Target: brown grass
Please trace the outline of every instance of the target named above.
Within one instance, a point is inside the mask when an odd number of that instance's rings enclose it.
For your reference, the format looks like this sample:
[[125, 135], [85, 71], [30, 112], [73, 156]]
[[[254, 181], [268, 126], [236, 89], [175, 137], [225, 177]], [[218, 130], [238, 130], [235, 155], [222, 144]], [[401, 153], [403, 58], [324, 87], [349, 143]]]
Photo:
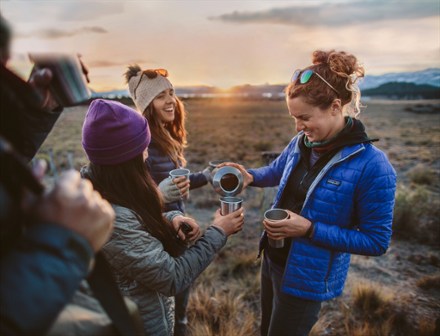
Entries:
[[426, 276], [422, 278], [417, 281], [417, 286], [422, 289], [424, 290], [435, 289], [440, 290], [440, 274], [434, 274], [436, 275], [432, 275]]
[[396, 194], [396, 200], [394, 212], [393, 230], [395, 235], [407, 239], [414, 239], [424, 243], [438, 244], [440, 235], [440, 227], [439, 223], [440, 213], [440, 200], [438, 192], [433, 190], [425, 185], [407, 185], [399, 184]]
[[409, 178], [412, 183], [431, 186], [435, 186], [435, 185], [439, 178], [439, 172], [437, 172], [432, 169], [426, 167], [421, 163], [419, 163], [410, 170], [407, 174]]
[[190, 331], [193, 336], [208, 336], [212, 335], [227, 336], [231, 335], [244, 336], [256, 334], [256, 326], [255, 322], [257, 319], [253, 310], [249, 309], [245, 304], [241, 294], [236, 292], [224, 291], [223, 292], [211, 287], [207, 287], [197, 286], [195, 290], [192, 292], [189, 307], [189, 320], [192, 321], [190, 325]]
[[341, 302], [339, 307], [342, 314], [342, 320], [338, 321], [337, 320], [329, 321], [322, 317], [312, 331], [311, 336], [315, 336], [324, 334], [329, 335], [353, 335], [357, 336], [374, 335], [380, 336], [397, 335], [415, 336], [422, 335], [435, 335], [435, 319], [423, 317], [420, 321], [414, 321], [412, 312], [417, 307], [408, 305], [405, 300], [400, 299], [391, 293], [388, 293], [384, 290], [371, 283], [359, 283], [354, 289], [348, 303]]

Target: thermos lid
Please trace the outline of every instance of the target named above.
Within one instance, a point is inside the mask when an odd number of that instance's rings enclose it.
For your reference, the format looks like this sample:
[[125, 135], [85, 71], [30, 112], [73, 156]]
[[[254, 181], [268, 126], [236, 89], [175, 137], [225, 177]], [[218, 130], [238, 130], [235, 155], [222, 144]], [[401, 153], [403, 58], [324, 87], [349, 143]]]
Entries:
[[220, 168], [213, 171], [212, 185], [217, 193], [222, 196], [234, 196], [240, 193], [243, 187], [243, 177], [241, 173], [237, 168], [229, 166], [225, 166]]

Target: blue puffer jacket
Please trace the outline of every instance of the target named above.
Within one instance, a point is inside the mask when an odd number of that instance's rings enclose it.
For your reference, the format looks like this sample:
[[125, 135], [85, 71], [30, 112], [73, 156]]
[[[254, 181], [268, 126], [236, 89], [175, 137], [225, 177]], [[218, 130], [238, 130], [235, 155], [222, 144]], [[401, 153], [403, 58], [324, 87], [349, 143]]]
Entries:
[[[386, 252], [390, 242], [396, 183], [396, 174], [384, 153], [371, 144], [365, 143], [343, 147], [324, 167], [310, 187], [300, 214], [314, 223], [315, 231], [312, 239], [293, 238], [285, 270], [282, 287], [283, 292], [302, 298], [320, 301], [332, 299], [342, 293], [350, 262], [350, 253], [373, 256], [377, 256]], [[274, 208], [278, 205], [290, 174], [300, 160], [298, 140], [304, 134], [300, 132], [289, 144], [275, 161], [268, 166], [248, 171], [254, 176], [253, 186], [264, 187], [280, 186], [274, 201]]]
[[[157, 185], [163, 180], [169, 176], [169, 172], [174, 169], [178, 168], [168, 155], [161, 150], [155, 142], [153, 138], [148, 148], [148, 157], [146, 161], [147, 167], [153, 179]], [[204, 174], [201, 172], [196, 173], [190, 173], [190, 190], [198, 188], [204, 186], [208, 181]], [[164, 211], [180, 210], [184, 214], [184, 205], [183, 201], [177, 201], [179, 202], [166, 203]]]

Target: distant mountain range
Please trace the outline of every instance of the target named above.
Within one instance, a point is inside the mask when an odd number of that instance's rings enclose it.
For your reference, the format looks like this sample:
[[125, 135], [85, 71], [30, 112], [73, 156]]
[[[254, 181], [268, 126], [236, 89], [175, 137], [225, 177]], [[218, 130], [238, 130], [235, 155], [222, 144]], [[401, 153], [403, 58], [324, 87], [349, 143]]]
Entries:
[[402, 82], [392, 82], [383, 84], [376, 88], [368, 89], [362, 91], [362, 96], [373, 97], [380, 97], [398, 99], [440, 99], [440, 88], [435, 86], [423, 84], [418, 84]]
[[[379, 96], [397, 98], [412, 98], [440, 99], [440, 68], [432, 68], [414, 72], [390, 73], [379, 75], [370, 75], [361, 80], [359, 86], [362, 91], [363, 96]], [[217, 87], [205, 86], [176, 87], [176, 93], [179, 97], [186, 98], [199, 97], [203, 98], [216, 97], [240, 97], [259, 98], [280, 99], [284, 97], [283, 91], [287, 84], [282, 84], [272, 85], [268, 84], [262, 85], [251, 85], [247, 84], [233, 87], [227, 90], [223, 90]], [[115, 90], [104, 92], [94, 92], [92, 97], [117, 98], [129, 97], [128, 90]]]
[[425, 84], [437, 87], [440, 87], [440, 68], [430, 68], [420, 71], [411, 72], [393, 73], [389, 73], [381, 75], [373, 76], [375, 75], [368, 75], [360, 82], [359, 86], [361, 89], [365, 89], [376, 88], [383, 84], [388, 83], [394, 82], [399, 83], [405, 82], [406, 83], [412, 83], [420, 85]]

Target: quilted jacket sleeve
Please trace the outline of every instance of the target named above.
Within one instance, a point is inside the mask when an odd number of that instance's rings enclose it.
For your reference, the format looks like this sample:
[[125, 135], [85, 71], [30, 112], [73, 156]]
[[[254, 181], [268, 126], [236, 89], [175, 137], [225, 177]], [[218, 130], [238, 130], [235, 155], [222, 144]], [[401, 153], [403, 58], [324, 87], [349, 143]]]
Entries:
[[355, 195], [355, 213], [356, 227], [349, 229], [340, 227], [336, 225], [328, 225], [325, 223], [315, 222], [315, 230], [313, 238], [314, 242], [338, 251], [364, 255], [377, 256], [385, 253], [389, 245], [392, 232], [392, 224], [396, 185], [396, 175], [394, 170], [385, 155], [381, 152], [375, 152], [378, 154], [366, 165], [357, 188]]
[[174, 258], [165, 251], [161, 242], [144, 230], [133, 212], [127, 208], [115, 207], [116, 213], [115, 229], [111, 239], [104, 247], [103, 251], [115, 272], [134, 280], [144, 286], [168, 296], [173, 296], [189, 286], [193, 281], [210, 263], [214, 258], [217, 252], [225, 245], [227, 238], [223, 231], [214, 227], [209, 227], [203, 236], [192, 246], [185, 251], [180, 257]]
[[190, 190], [199, 188], [207, 184], [208, 182], [207, 178], [206, 177], [202, 172], [197, 172], [195, 173], [191, 173], [189, 178], [190, 180]]

